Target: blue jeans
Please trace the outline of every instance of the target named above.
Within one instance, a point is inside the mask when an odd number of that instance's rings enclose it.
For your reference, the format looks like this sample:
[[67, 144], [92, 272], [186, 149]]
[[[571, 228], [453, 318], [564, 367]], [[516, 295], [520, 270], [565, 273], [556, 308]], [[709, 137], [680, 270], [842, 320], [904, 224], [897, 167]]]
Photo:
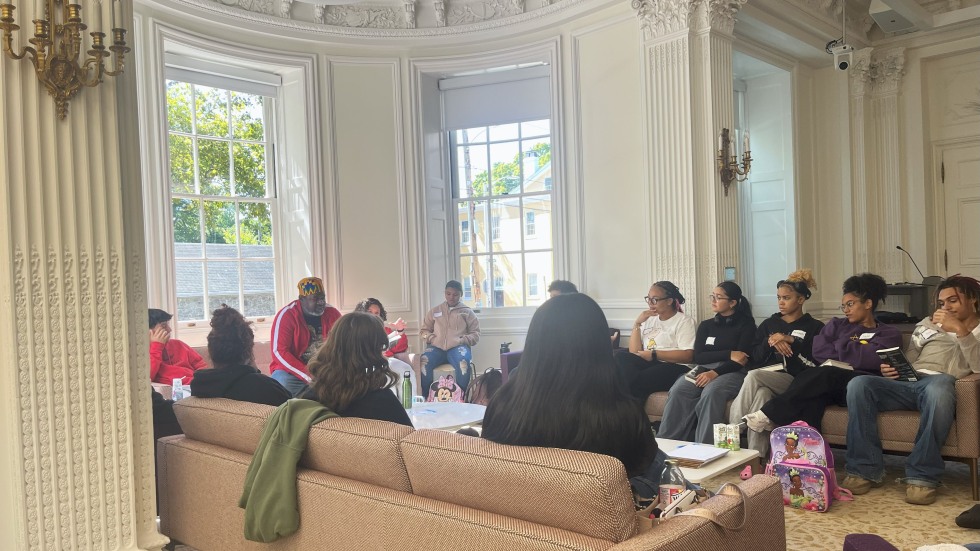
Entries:
[[433, 369], [447, 363], [453, 367], [455, 382], [463, 390], [467, 387], [471, 374], [471, 360], [472, 356], [470, 347], [462, 344], [447, 351], [433, 346], [428, 346], [422, 354], [420, 367], [421, 375], [421, 388], [423, 396], [428, 396], [429, 390], [433, 382]]
[[925, 377], [916, 382], [904, 382], [873, 376], [857, 377], [848, 383], [847, 390], [848, 418], [846, 460], [846, 473], [879, 483], [885, 476], [877, 418], [879, 412], [898, 410], [918, 410], [921, 415], [914, 447], [906, 462], [906, 483], [937, 488], [944, 469], [944, 463], [940, 451], [954, 421], [956, 405], [955, 378], [945, 373]]
[[740, 371], [720, 375], [703, 387], [698, 387], [683, 376], [677, 379], [670, 390], [658, 434], [659, 438], [714, 444], [713, 424], [728, 422], [728, 401], [736, 398], [746, 374]]
[[272, 373], [271, 377], [282, 385], [293, 397], [297, 397], [308, 388], [308, 386], [305, 381], [293, 375], [284, 369], [280, 369]]

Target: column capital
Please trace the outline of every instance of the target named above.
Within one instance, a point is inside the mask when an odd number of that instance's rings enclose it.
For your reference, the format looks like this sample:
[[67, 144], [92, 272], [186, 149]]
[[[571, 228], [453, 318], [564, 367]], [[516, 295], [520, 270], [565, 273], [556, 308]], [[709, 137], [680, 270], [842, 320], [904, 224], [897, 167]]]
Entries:
[[870, 47], [855, 52], [850, 77], [851, 96], [862, 96], [869, 92], [879, 95], [897, 94], [904, 74], [905, 52], [904, 46], [877, 51]]
[[700, 30], [716, 30], [729, 34], [733, 32], [736, 15], [741, 7], [748, 0], [632, 0], [631, 5], [637, 12], [641, 27], [647, 40], [665, 36], [685, 29]]

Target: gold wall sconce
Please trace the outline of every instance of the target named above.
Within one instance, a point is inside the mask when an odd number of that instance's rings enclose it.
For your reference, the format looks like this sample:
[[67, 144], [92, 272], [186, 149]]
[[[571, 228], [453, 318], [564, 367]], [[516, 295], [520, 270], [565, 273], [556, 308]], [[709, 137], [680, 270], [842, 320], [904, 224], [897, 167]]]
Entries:
[[729, 128], [723, 128], [719, 137], [718, 146], [719, 150], [717, 160], [719, 172], [724, 188], [725, 197], [728, 195], [730, 185], [735, 181], [742, 182], [747, 178], [751, 168], [751, 158], [748, 132], [744, 132], [742, 161], [741, 166], [732, 148]]
[[[80, 3], [67, 3], [71, 0], [35, 0], [34, 20], [34, 37], [28, 40], [33, 46], [26, 46], [18, 54], [13, 47], [13, 32], [21, 28], [15, 23], [14, 14], [16, 7], [11, 3], [0, 4], [0, 28], [3, 32], [3, 50], [7, 57], [17, 60], [29, 56], [38, 78], [55, 100], [59, 119], [65, 119], [68, 111], [68, 103], [83, 87], [94, 87], [101, 83], [105, 75], [116, 76], [123, 72], [125, 54], [131, 50], [125, 43], [126, 29], [122, 28], [122, 7], [119, 0], [112, 0], [110, 28], [112, 36], [112, 44], [106, 47], [104, 41], [101, 0], [85, 0], [93, 12], [89, 22], [91, 26], [91, 49], [82, 54], [85, 32], [90, 27], [82, 22], [81, 14], [83, 7]], [[110, 57], [110, 51], [113, 58], [110, 69], [106, 69], [105, 58]]]

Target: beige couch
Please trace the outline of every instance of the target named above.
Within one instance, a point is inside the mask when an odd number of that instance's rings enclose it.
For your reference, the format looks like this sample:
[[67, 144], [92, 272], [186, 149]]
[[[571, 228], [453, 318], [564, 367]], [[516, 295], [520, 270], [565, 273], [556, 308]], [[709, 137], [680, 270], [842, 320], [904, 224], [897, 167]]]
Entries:
[[[966, 463], [970, 467], [973, 496], [973, 500], [980, 500], [980, 485], [978, 479], [978, 459], [980, 455], [980, 374], [972, 374], [956, 382], [956, 420], [941, 451], [947, 459]], [[916, 438], [920, 415], [918, 411], [891, 411], [880, 414], [878, 419], [879, 433], [884, 451], [905, 454], [911, 452]], [[846, 407], [832, 406], [826, 410], [822, 420], [821, 433], [829, 443], [836, 446], [846, 446], [846, 432], [848, 416]], [[667, 398], [667, 392], [659, 392], [650, 396], [645, 405], [646, 412], [651, 421], [661, 420]], [[838, 472], [843, 470], [838, 465]]]
[[[645, 550], [750, 549], [762, 551], [785, 549], [784, 516], [780, 485], [772, 477], [756, 476], [740, 485], [748, 497], [750, 515], [743, 530], [729, 533], [700, 517], [676, 517], [661, 526], [638, 535], [629, 489], [622, 463], [610, 457], [564, 450], [508, 446], [442, 431], [418, 430], [386, 422], [349, 418], [329, 419], [313, 427], [297, 474], [301, 528], [293, 535], [268, 545], [255, 543], [243, 539], [243, 511], [237, 507], [248, 465], [266, 419], [273, 407], [221, 399], [187, 398], [174, 407], [186, 435], [161, 439], [158, 445], [160, 520], [163, 534], [202, 551], [322, 549], [433, 550]], [[729, 524], [741, 519], [743, 507], [735, 497], [716, 496], [704, 504]]]

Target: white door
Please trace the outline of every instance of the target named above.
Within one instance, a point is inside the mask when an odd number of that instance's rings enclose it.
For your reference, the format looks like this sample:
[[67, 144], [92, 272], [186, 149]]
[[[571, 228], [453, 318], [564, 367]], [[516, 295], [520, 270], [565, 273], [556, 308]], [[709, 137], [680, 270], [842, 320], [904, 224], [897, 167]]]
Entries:
[[778, 311], [776, 300], [776, 283], [796, 269], [796, 242], [793, 155], [793, 140], [790, 75], [783, 70], [778, 73], [746, 80], [744, 123], [749, 131], [751, 152], [753, 159], [749, 179], [745, 182], [737, 184], [742, 218], [741, 233], [743, 274], [739, 281], [752, 303], [754, 316], [760, 321]]
[[959, 273], [980, 279], [980, 143], [973, 141], [959, 144], [945, 146], [942, 151], [942, 188], [944, 197], [945, 259], [947, 276]]

